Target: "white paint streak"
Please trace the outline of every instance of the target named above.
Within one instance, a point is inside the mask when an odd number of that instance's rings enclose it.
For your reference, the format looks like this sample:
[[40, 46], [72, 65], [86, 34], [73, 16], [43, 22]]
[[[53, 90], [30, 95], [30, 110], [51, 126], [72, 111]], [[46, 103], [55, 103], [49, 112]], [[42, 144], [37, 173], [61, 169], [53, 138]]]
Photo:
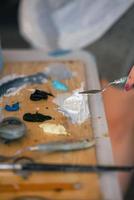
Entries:
[[24, 77], [24, 75], [12, 74], [10, 75], [5, 76], [1, 79], [0, 80], [0, 85], [2, 85], [2, 84], [12, 80], [19, 77]]
[[[7, 82], [15, 79], [16, 78], [24, 77], [24, 75], [12, 74], [10, 75], [4, 76], [0, 81], [0, 85], [1, 85]], [[8, 97], [10, 96], [13, 96], [19, 93], [19, 91], [25, 87], [26, 87], [26, 85], [22, 85], [24, 86], [18, 88], [14, 87], [15, 88], [10, 88], [7, 90], [7, 94], [3, 95]]]
[[59, 124], [44, 123], [43, 123], [39, 125], [40, 129], [41, 127], [45, 133], [53, 134], [62, 135], [68, 135], [68, 133], [63, 125]]
[[17, 95], [21, 92], [19, 91], [23, 89], [28, 85], [26, 84], [18, 88], [15, 87], [11, 88], [8, 89], [6, 94], [3, 96], [8, 96], [6, 97]]
[[54, 103], [56, 103], [59, 107], [59, 111], [63, 113], [65, 116], [69, 117], [73, 124], [74, 123], [80, 124], [82, 123], [87, 119], [88, 119], [90, 115], [89, 110], [88, 103], [88, 99], [87, 95], [83, 95], [78, 93], [83, 90], [83, 82], [81, 85], [81, 88], [78, 89], [73, 91], [73, 93], [70, 97], [69, 93], [64, 93], [59, 95], [54, 99]]

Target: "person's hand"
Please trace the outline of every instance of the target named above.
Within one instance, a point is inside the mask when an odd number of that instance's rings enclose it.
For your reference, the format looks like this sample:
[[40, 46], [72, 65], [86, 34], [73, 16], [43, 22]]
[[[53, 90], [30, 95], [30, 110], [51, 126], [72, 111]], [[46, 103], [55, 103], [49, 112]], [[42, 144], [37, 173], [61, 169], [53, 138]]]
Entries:
[[134, 66], [132, 66], [132, 69], [131, 67], [129, 74], [128, 72], [128, 77], [124, 87], [125, 90], [128, 91], [133, 88], [134, 84]]
[[[107, 90], [107, 91], [103, 93], [105, 108], [107, 119], [108, 120], [109, 132], [111, 138], [113, 150], [113, 152], [115, 160], [115, 164], [120, 165], [133, 165], [134, 163], [134, 111], [134, 90], [127, 92], [124, 90], [120, 90], [116, 88], [112, 87]], [[130, 175], [132, 175], [133, 174], [124, 173], [120, 173], [119, 176], [122, 189], [125, 191], [128, 185], [130, 179]], [[103, 80], [102, 84], [105, 85], [108, 83], [104, 81]]]

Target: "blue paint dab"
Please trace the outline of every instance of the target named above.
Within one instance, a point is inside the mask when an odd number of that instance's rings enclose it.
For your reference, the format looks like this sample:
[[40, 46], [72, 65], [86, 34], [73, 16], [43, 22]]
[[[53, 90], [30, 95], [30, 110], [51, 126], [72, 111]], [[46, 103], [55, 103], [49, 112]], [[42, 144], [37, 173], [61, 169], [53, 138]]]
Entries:
[[57, 49], [48, 53], [49, 56], [53, 56], [56, 57], [65, 55], [71, 53], [71, 50], [67, 49], [65, 50], [61, 49]]
[[61, 82], [57, 80], [53, 80], [52, 83], [53, 87], [57, 90], [62, 91], [67, 91], [68, 90], [68, 86], [67, 86]]
[[19, 104], [19, 102], [12, 104], [11, 106], [7, 104], [6, 106], [5, 104], [5, 110], [8, 111], [18, 111], [20, 107]]

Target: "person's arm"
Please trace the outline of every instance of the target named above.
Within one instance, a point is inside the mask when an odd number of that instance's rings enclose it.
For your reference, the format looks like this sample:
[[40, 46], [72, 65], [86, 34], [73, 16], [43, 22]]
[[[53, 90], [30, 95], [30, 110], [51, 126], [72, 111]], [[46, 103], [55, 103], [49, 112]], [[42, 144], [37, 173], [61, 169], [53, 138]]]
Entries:
[[[113, 150], [114, 157], [116, 166], [117, 165], [122, 165], [129, 166], [134, 165], [134, 158], [133, 154], [134, 150], [134, 90], [130, 90], [129, 92], [125, 92], [125, 91], [115, 87], [110, 87], [107, 91], [103, 93], [105, 109], [109, 128], [109, 134], [111, 139]], [[130, 179], [132, 175], [132, 173], [119, 173], [119, 175], [121, 187], [124, 193], [125, 193], [128, 187]], [[103, 81], [103, 85], [105, 85], [108, 83]]]

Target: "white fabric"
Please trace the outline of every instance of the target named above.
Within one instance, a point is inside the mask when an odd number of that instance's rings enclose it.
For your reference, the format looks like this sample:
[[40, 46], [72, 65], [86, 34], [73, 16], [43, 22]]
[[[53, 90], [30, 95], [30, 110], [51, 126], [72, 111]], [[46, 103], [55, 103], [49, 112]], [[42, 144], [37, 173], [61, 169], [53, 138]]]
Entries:
[[129, 7], [133, 4], [134, 0], [21, 0], [19, 12], [20, 30], [21, 34], [31, 43], [33, 47], [41, 48], [47, 51], [58, 49], [76, 49], [84, 47], [92, 43], [102, 36], [122, 15]]

